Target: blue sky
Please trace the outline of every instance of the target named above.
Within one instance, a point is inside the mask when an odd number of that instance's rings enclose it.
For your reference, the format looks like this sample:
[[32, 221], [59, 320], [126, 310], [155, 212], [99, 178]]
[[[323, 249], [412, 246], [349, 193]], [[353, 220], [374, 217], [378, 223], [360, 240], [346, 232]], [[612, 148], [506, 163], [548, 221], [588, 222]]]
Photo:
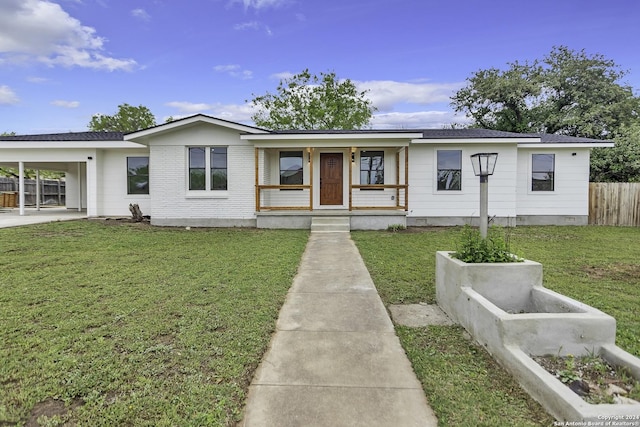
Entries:
[[535, 1], [499, 0], [23, 0], [0, 0], [0, 132], [41, 133], [86, 130], [93, 113], [114, 114], [121, 103], [148, 106], [161, 124], [168, 116], [179, 117], [200, 112], [229, 120], [250, 124], [251, 108], [245, 101], [269, 91], [274, 92], [280, 78], [308, 69], [313, 73], [333, 71], [341, 78], [349, 78], [368, 93], [378, 109], [371, 124], [378, 128], [438, 128], [453, 122], [464, 122], [465, 118], [454, 115], [448, 99], [475, 70], [492, 67], [505, 68], [507, 62], [540, 59], [556, 44], [593, 54], [602, 54], [630, 72], [625, 82], [640, 91], [640, 3], [636, 0], [539, 0]]

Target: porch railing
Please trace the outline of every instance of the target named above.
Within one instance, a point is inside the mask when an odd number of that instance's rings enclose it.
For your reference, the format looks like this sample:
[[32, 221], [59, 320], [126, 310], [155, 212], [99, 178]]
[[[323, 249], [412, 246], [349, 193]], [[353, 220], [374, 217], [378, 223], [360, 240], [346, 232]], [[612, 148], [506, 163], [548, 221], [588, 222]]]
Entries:
[[[313, 186], [309, 185], [256, 185], [256, 212], [267, 210], [273, 211], [278, 210], [286, 211], [297, 210], [313, 211]], [[389, 185], [351, 185], [349, 197], [349, 211], [356, 210], [407, 210], [406, 195], [408, 191], [408, 185], [401, 184]], [[353, 200], [353, 196], [354, 190], [384, 190], [387, 189], [395, 189], [395, 204], [391, 206], [376, 205], [374, 206], [355, 206]], [[263, 202], [265, 191], [279, 191], [281, 190], [300, 190], [305, 191], [306, 195], [299, 197], [309, 201], [308, 203], [295, 205], [276, 205]]]
[[[349, 210], [406, 210], [408, 209], [408, 197], [408, 185], [404, 184], [381, 184], [359, 185], [354, 184], [350, 185], [349, 204]], [[353, 189], [375, 190], [394, 189], [396, 190], [395, 199], [395, 206], [353, 206]], [[402, 197], [402, 192], [404, 192], [404, 197]], [[402, 199], [403, 203], [400, 203]]]
[[[312, 210], [313, 202], [313, 190], [311, 185], [256, 185], [256, 211], [259, 212], [263, 210]], [[309, 199], [308, 205], [290, 206], [285, 206], [263, 205], [262, 200], [263, 190], [308, 190], [309, 194], [308, 201]]]

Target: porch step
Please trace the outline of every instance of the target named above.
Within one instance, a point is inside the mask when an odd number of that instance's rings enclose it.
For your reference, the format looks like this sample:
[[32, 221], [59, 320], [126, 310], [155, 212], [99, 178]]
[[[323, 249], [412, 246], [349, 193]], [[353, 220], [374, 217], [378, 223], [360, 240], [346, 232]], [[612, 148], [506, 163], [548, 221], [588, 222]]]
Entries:
[[311, 232], [350, 232], [350, 217], [332, 217], [324, 216], [322, 217], [313, 217], [311, 223]]

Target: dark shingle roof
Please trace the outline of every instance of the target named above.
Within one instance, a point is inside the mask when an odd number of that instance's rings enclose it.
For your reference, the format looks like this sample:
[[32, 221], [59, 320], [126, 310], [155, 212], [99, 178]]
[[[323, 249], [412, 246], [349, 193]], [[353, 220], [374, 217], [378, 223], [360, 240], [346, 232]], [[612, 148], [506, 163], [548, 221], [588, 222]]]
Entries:
[[470, 138], [472, 139], [479, 138], [534, 138], [535, 136], [521, 134], [517, 133], [486, 129], [474, 128], [466, 128], [464, 129], [427, 129], [423, 130], [423, 137], [427, 139], [461, 139]]
[[[469, 128], [467, 129], [388, 129], [376, 130], [372, 129], [356, 130], [293, 130], [271, 131], [272, 134], [363, 134], [387, 134], [422, 133], [424, 139], [470, 139], [493, 138], [519, 138], [532, 139], [531, 143], [538, 143], [535, 139], [540, 138], [540, 143], [597, 143], [608, 142], [603, 140], [552, 134], [523, 134], [486, 129]], [[51, 142], [62, 141], [123, 141], [125, 133], [121, 132], [77, 132], [8, 136], [0, 136], [0, 141], [47, 141]]]
[[69, 132], [67, 133], [44, 134], [28, 135], [0, 136], [0, 141], [79, 141], [122, 141], [124, 133], [122, 132]]
[[373, 129], [351, 130], [289, 130], [271, 131], [272, 134], [353, 134], [390, 134], [413, 133], [423, 133], [423, 138], [430, 139], [450, 139], [473, 138], [536, 138], [536, 136], [485, 129], [479, 129], [474, 128], [470, 129]]

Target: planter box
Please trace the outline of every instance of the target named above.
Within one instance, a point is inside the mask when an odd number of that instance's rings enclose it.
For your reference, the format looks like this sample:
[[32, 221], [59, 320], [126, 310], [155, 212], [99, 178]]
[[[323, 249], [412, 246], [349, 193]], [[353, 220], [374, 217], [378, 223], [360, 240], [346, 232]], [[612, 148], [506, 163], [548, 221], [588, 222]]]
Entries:
[[616, 326], [614, 318], [594, 308], [542, 287], [542, 264], [528, 260], [516, 263], [466, 263], [451, 257], [449, 252], [436, 252], [436, 295], [438, 304], [454, 320], [463, 326], [482, 344], [493, 353], [505, 345], [517, 345], [530, 355], [539, 356], [558, 353], [579, 355], [605, 344], [614, 344]]
[[568, 388], [538, 365], [530, 356], [599, 354], [612, 364], [627, 367], [634, 377], [640, 378], [640, 360], [615, 346], [616, 323], [614, 318], [590, 306], [542, 287], [543, 272], [541, 263], [527, 260], [518, 263], [470, 264], [451, 257], [449, 252], [436, 252], [436, 295], [438, 304], [449, 317], [460, 324], [508, 370], [514, 375], [529, 394], [538, 401], [556, 418], [563, 421], [602, 421], [601, 416], [639, 415], [640, 405], [592, 405], [585, 402]]

